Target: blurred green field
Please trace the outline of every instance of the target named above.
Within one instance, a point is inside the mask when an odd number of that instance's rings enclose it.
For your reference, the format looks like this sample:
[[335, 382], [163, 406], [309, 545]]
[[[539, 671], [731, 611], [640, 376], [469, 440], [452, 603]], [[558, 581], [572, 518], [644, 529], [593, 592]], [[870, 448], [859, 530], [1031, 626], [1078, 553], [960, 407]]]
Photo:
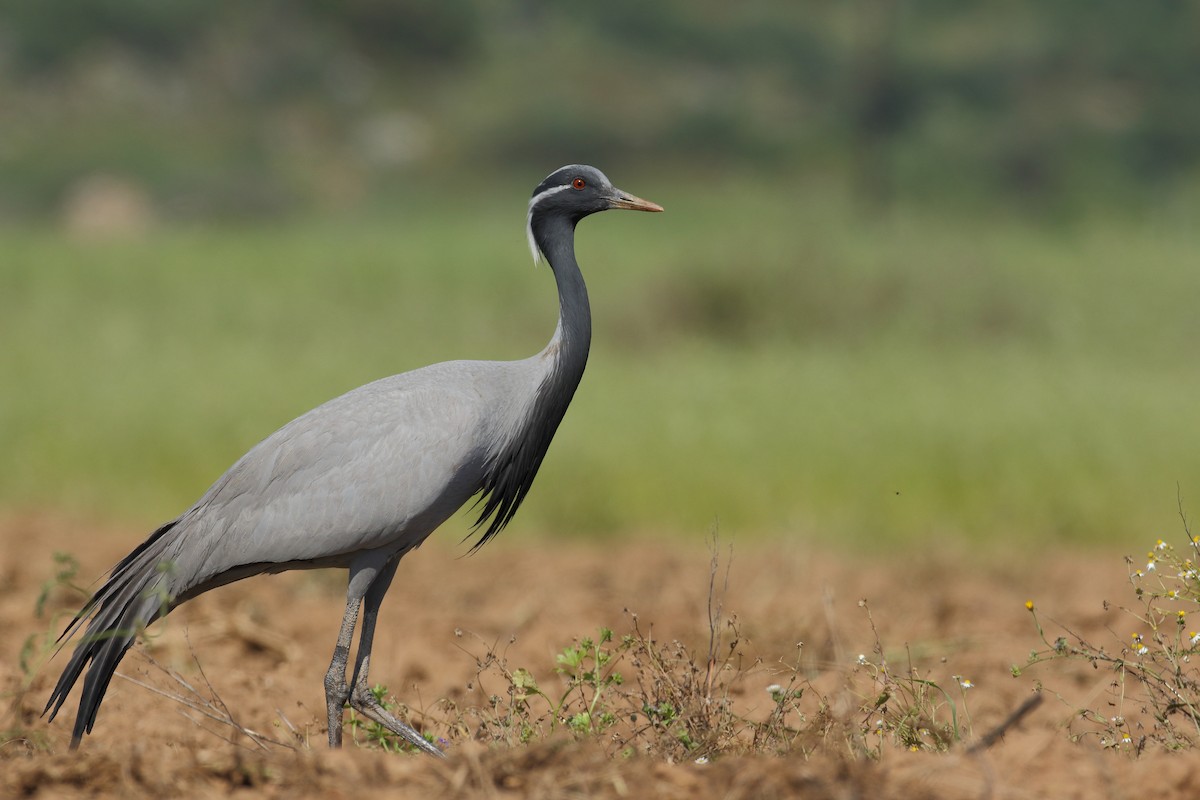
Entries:
[[[593, 297], [596, 336], [589, 371], [514, 529], [558, 534], [671, 533], [699, 536], [716, 521], [730, 535], [782, 534], [873, 546], [963, 537], [976, 542], [1133, 541], [1180, 531], [1175, 500], [1200, 510], [1200, 367], [1194, 358], [1200, 335], [1200, 235], [1185, 210], [1132, 221], [1100, 212], [1068, 220], [924, 210], [899, 204], [885, 216], [871, 216], [829, 188], [796, 180], [678, 179], [666, 174], [612, 175], [620, 186], [665, 204], [666, 215], [607, 214], [582, 224], [577, 247]], [[554, 289], [549, 270], [531, 267], [523, 232], [525, 199], [537, 176], [518, 179], [479, 177], [446, 186], [416, 186], [368, 215], [296, 220], [269, 225], [162, 228], [134, 241], [83, 242], [46, 229], [0, 228], [0, 508], [51, 509], [152, 523], [182, 511], [243, 451], [286, 420], [357, 384], [439, 359], [524, 357], [542, 346], [555, 326]]]

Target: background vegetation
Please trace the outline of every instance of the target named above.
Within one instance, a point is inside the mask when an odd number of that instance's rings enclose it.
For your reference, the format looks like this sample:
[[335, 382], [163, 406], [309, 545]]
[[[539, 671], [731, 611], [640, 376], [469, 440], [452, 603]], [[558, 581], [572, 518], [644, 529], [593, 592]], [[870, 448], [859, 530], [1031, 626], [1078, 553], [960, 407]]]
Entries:
[[198, 2], [0, 3], [0, 505], [10, 510], [56, 507], [150, 523], [176, 514], [248, 446], [296, 414], [359, 383], [438, 359], [525, 356], [550, 336], [554, 293], [548, 273], [529, 268], [521, 229], [527, 192], [547, 171], [572, 160], [597, 163], [621, 186], [667, 206], [662, 217], [605, 216], [580, 228], [580, 251], [596, 305], [596, 347], [587, 377], [520, 520], [522, 528], [557, 533], [679, 532], [694, 535], [718, 519], [723, 529], [873, 543], [964, 536], [980, 542], [1141, 539], [1173, 527], [1177, 490], [1187, 505], [1200, 486], [1197, 337], [1200, 69], [1197, 6], [1164, 2], [781, 3], [611, 2], [587, 8], [549, 3]]

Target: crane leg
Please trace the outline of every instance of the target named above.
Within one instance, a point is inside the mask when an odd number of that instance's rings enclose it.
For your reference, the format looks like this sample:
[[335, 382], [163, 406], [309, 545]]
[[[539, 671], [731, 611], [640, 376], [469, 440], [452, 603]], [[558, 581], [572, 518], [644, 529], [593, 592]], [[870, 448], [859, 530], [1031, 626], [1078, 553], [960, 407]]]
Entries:
[[349, 700], [351, 707], [366, 717], [406, 740], [421, 752], [444, 758], [442, 751], [428, 741], [415, 729], [398, 719], [387, 710], [371, 690], [368, 675], [373, 639], [379, 609], [383, 598], [393, 578], [399, 562], [398, 557], [381, 570], [368, 590], [363, 603], [362, 627]]
[[343, 710], [350, 695], [350, 688], [346, 680], [350, 646], [363, 598], [381, 570], [379, 564], [356, 564], [351, 566], [347, 592], [346, 606], [331, 662], [324, 679], [327, 708], [329, 747], [336, 748], [341, 746]]

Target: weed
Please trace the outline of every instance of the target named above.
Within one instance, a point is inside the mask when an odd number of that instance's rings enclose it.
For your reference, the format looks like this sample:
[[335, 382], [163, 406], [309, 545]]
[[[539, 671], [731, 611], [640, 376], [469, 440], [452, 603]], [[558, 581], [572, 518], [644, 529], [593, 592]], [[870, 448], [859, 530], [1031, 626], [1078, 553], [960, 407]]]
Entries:
[[79, 570], [79, 560], [69, 553], [55, 551], [52, 557], [55, 564], [55, 575], [43, 582], [35, 603], [35, 614], [36, 618], [42, 618], [48, 601], [61, 593], [86, 597], [88, 593], [84, 588], [74, 582]]
[[510, 743], [526, 743], [564, 728], [579, 736], [600, 734], [618, 722], [613, 703], [617, 700], [614, 690], [624, 684], [624, 676], [614, 668], [629, 647], [628, 636], [614, 647], [612, 629], [601, 628], [596, 637], [584, 637], [563, 648], [555, 657], [555, 671], [563, 681], [561, 690], [542, 688], [530, 670], [522, 667], [510, 669], [504, 655], [489, 647], [485, 656], [476, 658], [477, 680], [482, 684], [488, 671], [498, 672], [506, 686], [507, 701], [495, 693], [489, 696], [490, 713], [481, 715], [479, 738]]
[[[7, 718], [0, 733], [0, 747], [19, 745], [31, 750], [45, 749], [50, 745], [44, 732], [31, 729], [27, 722], [30, 716], [24, 709], [24, 699], [39, 669], [55, 648], [61, 612], [54, 615], [44, 630], [27, 635], [18, 653], [18, 661], [21, 677], [14, 691], [5, 694], [8, 701]], [[67, 553], [56, 551], [53, 555], [53, 574], [43, 582], [34, 603], [34, 615], [40, 619], [45, 616], [48, 605], [76, 595], [86, 596], [86, 591], [74, 583], [79, 567], [78, 559]]]
[[[756, 660], [746, 663], [742, 654], [743, 637], [737, 617], [724, 615], [715, 537], [709, 579], [708, 640], [695, 650], [677, 639], [663, 640], [633, 612], [627, 612], [628, 630], [618, 638], [610, 628], [600, 628], [596, 636], [579, 638], [556, 654], [554, 671], [562, 682], [556, 689], [539, 683], [530, 669], [510, 666], [505, 652], [489, 646], [484, 656], [475, 656], [479, 688], [499, 677], [505, 691], [488, 694], [488, 709], [466, 709], [450, 725], [459, 735], [514, 746], [565, 732], [577, 738], [591, 737], [605, 743], [614, 753], [649, 755], [669, 761], [706, 760], [729, 753], [812, 754], [831, 745], [870, 758], [880, 758], [887, 742], [903, 750], [945, 751], [962, 744], [971, 733], [966, 698], [974, 684], [963, 676], [953, 676], [956, 686], [949, 690], [917, 670], [910, 653], [906, 667], [898, 671], [889, 661], [866, 600], [858, 603], [868, 617], [874, 641], [873, 656], [860, 655], [854, 664], [844, 668], [843, 686], [833, 693], [819, 691], [801, 668], [803, 643], [798, 643], [794, 665], [782, 661], [771, 668]], [[765, 686], [771, 704], [765, 710], [744, 705], [747, 689], [766, 675], [775, 680]]]
[[[34, 604], [34, 616], [39, 619], [45, 617], [48, 604], [52, 602], [57, 605], [68, 600], [72, 601], [88, 597], [88, 591], [75, 582], [80, 563], [72, 554], [57, 551], [53, 554], [54, 574], [43, 582]], [[60, 629], [60, 619], [67, 612], [61, 611], [55, 613], [44, 630], [28, 636], [23, 643], [17, 660], [22, 673], [22, 687], [27, 687], [41, 665], [56, 646]]]
[[[1200, 654], [1200, 634], [1189, 620], [1200, 619], [1200, 536], [1192, 536], [1181, 510], [1187, 542], [1181, 551], [1160, 538], [1148, 552], [1145, 563], [1126, 557], [1130, 585], [1136, 600], [1132, 607], [1119, 606], [1132, 623], [1128, 639], [1114, 633], [1115, 644], [1097, 644], [1063, 625], [1055, 623], [1063, 632], [1050, 641], [1033, 600], [1025, 603], [1044, 647], [1030, 652], [1028, 666], [1064, 660], [1085, 661], [1095, 669], [1110, 671], [1111, 679], [1107, 685], [1107, 709], [1075, 709], [1070, 732], [1075, 740], [1095, 735], [1102, 747], [1140, 755], [1151, 744], [1170, 750], [1191, 749], [1200, 744], [1200, 667], [1192, 660]], [[1014, 675], [1021, 675], [1021, 668], [1013, 666]]]
[[554, 669], [566, 681], [562, 692], [557, 699], [542, 691], [529, 669], [516, 669], [509, 679], [515, 693], [520, 694], [520, 702], [528, 707], [529, 697], [539, 697], [551, 707], [547, 716], [551, 731], [562, 723], [577, 735], [600, 733], [616, 724], [617, 718], [607, 706], [611, 699], [610, 689], [624, 684], [624, 676], [613, 668], [612, 635], [610, 628], [601, 627], [595, 638], [585, 637], [564, 648], [554, 659], [557, 665]]
[[[933, 680], [921, 677], [909, 650], [905, 649], [908, 664], [899, 672], [888, 661], [867, 600], [860, 600], [859, 605], [866, 613], [874, 640], [873, 659], [859, 654], [854, 667], [870, 677], [872, 694], [864, 697], [861, 704], [859, 730], [868, 753], [877, 757], [882, 754], [882, 740], [889, 736], [896, 745], [912, 751], [946, 751], [963, 740], [966, 729], [959, 723], [958, 703], [949, 691]], [[954, 676], [965, 711], [967, 691], [975, 685], [961, 676]]]
[[[38, 671], [55, 648], [62, 615], [67, 612], [60, 611], [53, 615], [45, 628], [26, 637], [18, 653], [18, 661], [21, 677], [15, 689], [5, 695], [8, 702], [7, 719], [0, 730], [0, 747], [19, 745], [31, 750], [47, 749], [49, 742], [44, 732], [31, 729], [28, 723], [31, 716], [24, 708], [24, 700]], [[87, 591], [75, 583], [80, 563], [73, 555], [56, 551], [53, 555], [53, 574], [43, 582], [34, 603], [34, 615], [40, 619], [45, 617], [48, 606], [81, 596], [86, 597]]]

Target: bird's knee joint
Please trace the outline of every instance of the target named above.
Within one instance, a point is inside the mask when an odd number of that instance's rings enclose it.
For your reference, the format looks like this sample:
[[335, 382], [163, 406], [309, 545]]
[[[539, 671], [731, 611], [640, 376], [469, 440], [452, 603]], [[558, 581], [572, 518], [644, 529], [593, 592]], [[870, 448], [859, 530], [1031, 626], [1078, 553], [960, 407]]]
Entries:
[[343, 704], [351, 692], [345, 681], [345, 675], [344, 662], [340, 665], [335, 661], [326, 674], [324, 678], [324, 686], [327, 697], [334, 697], [339, 698]]

